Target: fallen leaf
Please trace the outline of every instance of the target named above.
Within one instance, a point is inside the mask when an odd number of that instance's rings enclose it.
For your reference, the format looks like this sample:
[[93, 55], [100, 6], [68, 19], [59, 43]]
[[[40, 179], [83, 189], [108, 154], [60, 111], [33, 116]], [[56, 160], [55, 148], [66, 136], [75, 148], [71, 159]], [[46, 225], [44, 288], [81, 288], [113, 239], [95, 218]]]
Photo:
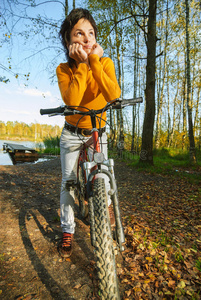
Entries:
[[184, 281], [180, 281], [177, 286], [178, 288], [183, 289], [186, 285]]
[[188, 269], [192, 268], [192, 264], [188, 263], [190, 262], [184, 261], [184, 263]]
[[146, 257], [146, 261], [147, 259], [150, 263], [151, 262], [153, 261], [152, 257]]
[[78, 284], [73, 287], [75, 289], [79, 289], [81, 286], [81, 284]]
[[131, 289], [127, 291], [125, 291], [126, 296], [129, 297], [131, 295], [132, 291]]
[[155, 283], [155, 287], [158, 288], [159, 286], [159, 282], [157, 280]]
[[140, 287], [134, 287], [133, 290], [137, 293], [141, 292], [142, 291]]
[[[65, 258], [65, 261], [70, 262], [71, 262], [71, 259], [69, 258]], [[72, 266], [74, 266], [73, 264], [71, 267], [74, 268]]]
[[143, 282], [146, 284], [150, 283], [152, 281], [149, 279], [147, 279]]
[[173, 288], [174, 287], [176, 282], [172, 280], [169, 280], [168, 283], [168, 287]]

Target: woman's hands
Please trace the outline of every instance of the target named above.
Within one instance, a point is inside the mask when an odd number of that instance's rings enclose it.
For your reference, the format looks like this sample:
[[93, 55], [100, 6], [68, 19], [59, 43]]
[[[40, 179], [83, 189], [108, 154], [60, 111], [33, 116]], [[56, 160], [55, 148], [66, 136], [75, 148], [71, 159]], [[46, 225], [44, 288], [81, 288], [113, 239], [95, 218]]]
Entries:
[[86, 46], [78, 43], [73, 43], [73, 44], [69, 46], [69, 57], [73, 58], [78, 64], [81, 63], [86, 63], [89, 67], [88, 55], [89, 55], [94, 54], [98, 55], [100, 59], [102, 57], [104, 52], [102, 47], [97, 43], [92, 46], [91, 51], [89, 54], [87, 54], [85, 50], [84, 51], [84, 47], [87, 47], [87, 44]]
[[104, 52], [102, 47], [97, 43], [93, 46], [93, 48], [90, 54], [97, 54], [99, 57], [100, 59], [102, 57]]
[[84, 50], [82, 45], [78, 43], [73, 43], [73, 44], [69, 46], [69, 57], [70, 57], [76, 61], [76, 62], [81, 63], [83, 62], [88, 63], [88, 57], [87, 53]]

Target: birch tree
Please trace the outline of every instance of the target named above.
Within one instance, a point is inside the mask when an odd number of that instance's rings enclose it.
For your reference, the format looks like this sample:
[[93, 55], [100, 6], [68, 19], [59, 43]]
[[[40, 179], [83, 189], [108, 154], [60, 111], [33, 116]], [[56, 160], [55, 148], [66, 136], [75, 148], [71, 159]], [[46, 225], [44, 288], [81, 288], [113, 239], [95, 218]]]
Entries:
[[187, 89], [187, 99], [188, 119], [188, 131], [190, 147], [190, 159], [191, 163], [195, 164], [196, 162], [195, 144], [194, 137], [193, 129], [192, 114], [192, 107], [191, 88], [191, 81], [190, 74], [191, 70], [190, 63], [190, 50], [189, 31], [189, 5], [188, 0], [185, 0], [186, 16], [186, 69]]
[[[158, 78], [162, 80], [162, 86], [159, 85], [160, 89], [158, 95], [158, 99], [157, 104], [158, 102], [157, 108], [156, 123], [155, 142], [155, 146], [157, 150], [160, 146], [160, 135], [161, 127], [162, 111], [162, 107], [164, 103], [164, 93], [165, 83], [167, 76], [167, 55], [168, 35], [168, 31], [169, 11], [169, 4], [168, 0], [167, 0], [166, 9], [165, 28], [165, 37], [163, 53], [163, 62], [161, 58], [160, 59], [161, 65], [160, 67], [163, 78]], [[163, 13], [162, 14], [161, 27], [163, 26], [164, 20], [163, 22], [164, 17]], [[161, 29], [160, 27], [160, 31], [162, 31], [162, 27]], [[161, 51], [163, 49], [160, 49], [160, 53]], [[162, 40], [161, 38], [160, 45]]]

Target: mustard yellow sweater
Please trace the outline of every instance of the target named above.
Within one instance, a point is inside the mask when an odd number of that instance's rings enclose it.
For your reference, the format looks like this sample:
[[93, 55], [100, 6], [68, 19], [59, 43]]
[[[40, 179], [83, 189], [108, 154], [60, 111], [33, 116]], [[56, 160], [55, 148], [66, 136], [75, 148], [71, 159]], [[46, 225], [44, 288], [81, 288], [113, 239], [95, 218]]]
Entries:
[[[90, 70], [85, 63], [81, 63], [76, 67], [70, 68], [68, 63], [62, 63], [58, 66], [56, 70], [60, 92], [63, 100], [66, 105], [75, 106], [83, 106], [92, 109], [97, 110], [102, 108], [109, 102], [119, 97], [120, 97], [121, 91], [117, 82], [114, 65], [110, 58], [103, 58], [99, 59], [99, 55], [93, 54], [89, 56]], [[91, 120], [89, 116], [85, 116], [81, 118], [81, 115], [75, 115], [71, 116], [66, 116], [66, 121], [70, 124], [80, 127], [80, 128], [91, 129]], [[97, 119], [97, 124], [98, 128], [105, 126], [105, 121], [101, 121], [101, 125]], [[106, 112], [102, 116], [103, 120], [106, 120]], [[77, 109], [83, 111], [84, 109], [79, 108]]]

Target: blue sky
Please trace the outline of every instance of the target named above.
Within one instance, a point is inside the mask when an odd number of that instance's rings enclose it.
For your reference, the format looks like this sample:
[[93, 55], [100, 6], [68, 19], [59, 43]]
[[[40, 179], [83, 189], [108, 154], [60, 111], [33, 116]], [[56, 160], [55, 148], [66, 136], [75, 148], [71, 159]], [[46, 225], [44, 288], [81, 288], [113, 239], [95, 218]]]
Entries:
[[[41, 29], [41, 33], [34, 34], [34, 26], [27, 27], [31, 23], [24, 18], [16, 17], [19, 16], [25, 16], [24, 6], [29, 2], [29, 0], [19, 1], [24, 4], [20, 6], [11, 7], [16, 16], [9, 18], [5, 12], [6, 26], [1, 26], [0, 35], [2, 39], [2, 47], [0, 47], [0, 64], [4, 66], [5, 71], [0, 67], [0, 75], [5, 76], [11, 81], [6, 84], [0, 81], [0, 121], [6, 122], [13, 121], [24, 122], [28, 124], [37, 122], [43, 124], [47, 124], [63, 126], [64, 121], [64, 117], [59, 116], [55, 117], [41, 116], [39, 112], [41, 108], [57, 107], [63, 103], [61, 99], [60, 92], [56, 82], [55, 69], [58, 64], [65, 61], [64, 55], [58, 54], [57, 50], [62, 47], [57, 34], [48, 29]], [[49, 19], [58, 20], [58, 28], [64, 16], [63, 6], [58, 2], [51, 2], [44, 1], [45, 5], [40, 5], [34, 8], [29, 8], [26, 10], [27, 14], [33, 17], [39, 14], [43, 17], [45, 16]], [[44, 40], [43, 33], [47, 36], [56, 35], [55, 41], [50, 39]], [[7, 4], [7, 0], [2, 0], [1, 7], [10, 9]], [[30, 38], [24, 38], [19, 34], [25, 31], [26, 29]], [[69, 12], [72, 8], [72, 1], [69, 1]], [[36, 0], [36, 4], [40, 4], [42, 1]], [[49, 77], [54, 77], [54, 84]], [[30, 73], [28, 82], [26, 75]], [[16, 79], [15, 74], [19, 74]], [[76, 4], [79, 4], [77, 0]]]
[[62, 126], [64, 122], [63, 117], [55, 117], [41, 116], [39, 112], [41, 108], [56, 107], [62, 104], [62, 101], [60, 97], [60, 93], [57, 86], [44, 85], [44, 88], [40, 90], [30, 86], [26, 87], [25, 88], [23, 84], [21, 85], [13, 80], [7, 84], [0, 83], [0, 120], [4, 122], [13, 121], [24, 122], [28, 124], [32, 123], [36, 123], [56, 125]]

